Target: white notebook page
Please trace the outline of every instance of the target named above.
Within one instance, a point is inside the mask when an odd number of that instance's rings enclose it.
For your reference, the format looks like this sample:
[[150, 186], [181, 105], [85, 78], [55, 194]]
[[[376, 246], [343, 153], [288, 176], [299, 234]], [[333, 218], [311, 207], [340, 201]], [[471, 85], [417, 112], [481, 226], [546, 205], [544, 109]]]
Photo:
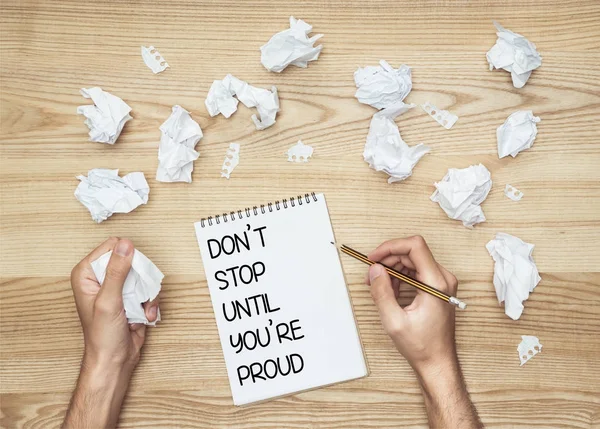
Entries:
[[228, 214], [226, 223], [223, 218], [195, 223], [195, 227], [235, 405], [242, 405], [365, 376], [368, 372], [337, 250], [331, 242], [335, 242], [324, 194], [302, 196], [302, 205], [296, 198], [293, 208], [290, 199], [285, 209], [283, 202], [257, 209], [257, 214], [252, 210], [234, 214], [235, 221]]

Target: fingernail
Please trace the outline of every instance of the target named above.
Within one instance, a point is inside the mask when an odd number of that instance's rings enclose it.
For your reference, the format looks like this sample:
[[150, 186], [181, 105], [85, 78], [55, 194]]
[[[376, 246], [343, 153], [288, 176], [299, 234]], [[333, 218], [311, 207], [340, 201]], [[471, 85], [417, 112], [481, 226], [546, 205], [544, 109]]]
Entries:
[[149, 310], [149, 315], [152, 320], [156, 319], [157, 313], [157, 306], [152, 306]]
[[117, 245], [115, 249], [115, 253], [121, 256], [127, 256], [132, 252], [133, 248], [132, 243], [128, 240], [120, 240]]
[[383, 272], [383, 268], [380, 264], [375, 264], [370, 267], [369, 272], [369, 276], [371, 281], [372, 281], [379, 277]]

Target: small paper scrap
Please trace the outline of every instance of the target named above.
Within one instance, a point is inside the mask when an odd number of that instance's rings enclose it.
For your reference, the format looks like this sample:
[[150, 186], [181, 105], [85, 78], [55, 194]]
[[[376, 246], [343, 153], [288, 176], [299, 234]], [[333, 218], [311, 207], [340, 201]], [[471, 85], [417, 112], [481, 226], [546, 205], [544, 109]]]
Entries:
[[503, 124], [497, 128], [497, 142], [499, 159], [510, 155], [514, 158], [519, 153], [532, 147], [537, 134], [537, 128], [536, 124], [542, 120], [538, 117], [534, 116], [531, 110], [520, 110], [511, 114]]
[[354, 74], [354, 78], [357, 89], [355, 96], [361, 103], [367, 104], [378, 109], [382, 109], [390, 107], [403, 101], [412, 89], [411, 71], [410, 67], [403, 65], [396, 70], [385, 61], [381, 59], [380, 66], [368, 66], [364, 68], [358, 68]]
[[100, 223], [115, 213], [129, 213], [142, 204], [146, 204], [148, 200], [149, 186], [142, 172], [133, 172], [119, 178], [118, 170], [102, 169], [93, 169], [88, 172], [88, 177], [81, 175], [76, 177], [81, 181], [75, 191], [75, 197], [90, 211], [93, 221]]
[[440, 182], [435, 182], [436, 191], [431, 195], [430, 199], [438, 204], [451, 219], [460, 220], [466, 228], [472, 228], [474, 225], [485, 221], [486, 219], [480, 205], [486, 198], [491, 188], [492, 184], [491, 175], [488, 169], [482, 164], [478, 164], [462, 169], [457, 169], [451, 168]]
[[261, 62], [267, 70], [278, 73], [282, 71], [290, 64], [298, 67], [305, 68], [308, 66], [308, 62], [317, 60], [322, 49], [322, 44], [314, 48], [314, 43], [324, 35], [318, 34], [308, 39], [308, 35], [312, 30], [312, 26], [301, 20], [297, 20], [292, 15], [290, 18], [290, 28], [276, 34], [264, 45], [260, 48], [261, 52]]
[[230, 143], [229, 147], [227, 151], [225, 159], [222, 166], [221, 177], [225, 177], [229, 179], [232, 172], [239, 163], [240, 155], [240, 144], [236, 143]]
[[450, 129], [455, 124], [458, 119], [458, 117], [446, 110], [439, 109], [434, 105], [428, 102], [427, 102], [421, 106], [423, 110], [427, 113], [446, 129]]
[[89, 129], [90, 141], [110, 144], [114, 144], [118, 138], [126, 122], [133, 118], [128, 114], [132, 109], [120, 98], [102, 90], [99, 86], [86, 89], [82, 88], [80, 92], [84, 98], [92, 99], [95, 105], [82, 105], [77, 108], [77, 113], [86, 116], [85, 124]]
[[402, 139], [397, 125], [394, 120], [398, 116], [414, 107], [414, 104], [405, 104], [400, 102], [395, 105], [382, 110], [373, 115], [363, 154], [365, 160], [369, 166], [377, 171], [383, 171], [389, 175], [388, 183], [402, 181], [410, 176], [415, 165], [430, 149], [422, 144], [410, 147]]
[[[131, 268], [124, 282], [122, 296], [126, 316], [129, 324], [138, 323], [142, 323], [146, 325], [155, 326], [157, 322], [161, 320], [159, 308], [157, 310], [157, 319], [153, 322], [149, 322], [145, 314], [142, 304], [146, 302], [154, 300], [158, 295], [161, 289], [161, 284], [164, 277], [163, 273], [140, 251], [134, 250]], [[107, 266], [113, 251], [110, 251], [91, 263], [91, 266], [98, 281], [102, 285], [106, 275]]]
[[497, 31], [498, 38], [495, 44], [486, 54], [490, 69], [503, 69], [511, 73], [512, 80], [514, 88], [521, 88], [525, 85], [533, 70], [541, 66], [542, 59], [536, 49], [536, 46], [523, 36], [513, 32], [504, 28], [498, 23], [494, 21]]
[[178, 105], [172, 106], [172, 112], [168, 119], [160, 126], [161, 136], [158, 155], [159, 163], [156, 175], [156, 179], [161, 182], [183, 182], [192, 183], [193, 162], [199, 157], [199, 153], [194, 149], [199, 140], [204, 136], [199, 124], [192, 119], [188, 111]]
[[519, 355], [520, 362], [520, 366], [522, 366], [534, 356], [541, 352], [543, 346], [540, 343], [538, 338], [534, 336], [528, 336], [525, 335], [521, 336], [522, 340], [517, 348]]
[[520, 201], [522, 198], [524, 194], [519, 190], [515, 188], [512, 185], [508, 184], [505, 187], [504, 194], [510, 199], [514, 201]]
[[518, 320], [524, 309], [522, 302], [528, 299], [529, 295], [541, 280], [538, 270], [532, 255], [534, 245], [525, 242], [517, 237], [504, 233], [497, 233], [495, 238], [487, 243], [486, 247], [490, 255], [495, 261], [493, 281], [499, 303], [505, 302], [505, 314], [514, 320]]
[[[276, 87], [273, 85], [271, 90], [253, 87], [247, 83], [236, 78], [229, 73], [223, 80], [215, 80], [211, 86], [205, 102], [209, 114], [213, 117], [221, 113], [228, 119], [237, 109], [238, 100], [242, 102], [248, 108], [256, 107], [258, 112], [258, 117], [253, 114], [251, 118], [255, 125], [257, 130], [262, 130], [272, 126], [275, 122], [276, 115], [279, 110], [279, 101]], [[233, 97], [237, 95], [237, 99]]]
[[296, 145], [292, 146], [287, 152], [289, 162], [294, 162], [298, 163], [303, 162], [308, 162], [308, 158], [312, 156], [313, 152], [313, 148], [311, 146], [305, 145], [300, 139]]
[[141, 52], [144, 63], [152, 70], [155, 75], [165, 70], [170, 66], [154, 46], [147, 47], [141, 46]]

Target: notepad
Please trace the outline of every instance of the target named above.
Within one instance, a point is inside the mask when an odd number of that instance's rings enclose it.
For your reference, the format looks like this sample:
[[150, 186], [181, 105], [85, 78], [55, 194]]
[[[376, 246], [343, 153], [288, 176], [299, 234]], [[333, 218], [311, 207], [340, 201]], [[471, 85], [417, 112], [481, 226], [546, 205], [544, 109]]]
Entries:
[[244, 405], [366, 376], [368, 372], [337, 249], [324, 195], [306, 194], [300, 196], [206, 218], [196, 223], [195, 227], [235, 406]]

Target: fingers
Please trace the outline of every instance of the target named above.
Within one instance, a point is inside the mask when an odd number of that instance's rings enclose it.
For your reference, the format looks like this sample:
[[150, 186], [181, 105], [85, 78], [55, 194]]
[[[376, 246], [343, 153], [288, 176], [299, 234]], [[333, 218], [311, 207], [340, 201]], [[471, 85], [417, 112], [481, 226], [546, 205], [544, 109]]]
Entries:
[[143, 303], [143, 305], [146, 317], [147, 318], [149, 322], [154, 322], [157, 318], [158, 314], [159, 302], [159, 296], [157, 296], [154, 300]]
[[375, 264], [370, 267], [369, 272], [371, 288], [370, 289], [372, 298], [378, 309], [383, 326], [385, 330], [389, 335], [401, 331], [406, 322], [406, 314], [403, 309], [399, 306], [392, 286], [392, 282], [389, 275], [380, 264]]
[[83, 260], [90, 262], [94, 261], [106, 253], [114, 249], [115, 245], [118, 243], [119, 239], [118, 237], [110, 237], [89, 253]]
[[122, 303], [122, 297], [123, 285], [130, 270], [134, 251], [133, 243], [129, 240], [125, 239], [120, 239], [115, 246], [106, 270], [106, 275], [98, 296], [98, 300], [107, 301], [113, 303]]
[[438, 265], [433, 256], [423, 237], [419, 236], [415, 236], [406, 238], [387, 241], [382, 244], [369, 255], [378, 261], [391, 255], [405, 255], [409, 260], [404, 265], [409, 268], [413, 265], [418, 280], [445, 291], [447, 288], [446, 281], [440, 270]]
[[119, 239], [115, 237], [110, 237], [91, 252], [74, 267], [71, 273], [71, 285], [75, 292], [77, 292], [77, 287], [80, 286], [80, 280], [83, 280], [83, 277], [87, 277], [88, 270], [84, 269], [89, 267], [89, 264], [104, 254], [112, 250], [118, 241]]
[[146, 325], [139, 323], [128, 325], [131, 333], [131, 337], [134, 343], [136, 350], [140, 350], [144, 344], [145, 341]]
[[442, 274], [443, 275], [448, 286], [448, 293], [455, 296], [458, 288], [458, 281], [456, 277], [440, 264], [438, 262], [438, 266]]

